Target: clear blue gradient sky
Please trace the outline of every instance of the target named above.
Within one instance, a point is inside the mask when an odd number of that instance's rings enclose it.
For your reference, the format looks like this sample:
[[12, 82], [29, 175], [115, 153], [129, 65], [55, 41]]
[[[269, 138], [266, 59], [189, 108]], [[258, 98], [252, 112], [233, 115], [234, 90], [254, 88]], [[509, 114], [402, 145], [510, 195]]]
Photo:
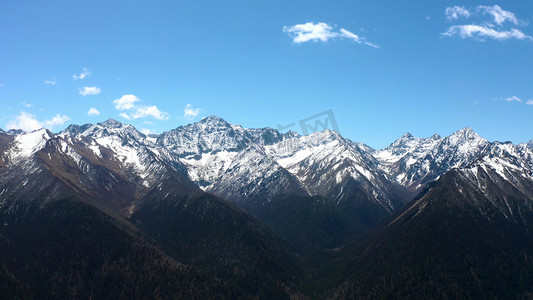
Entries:
[[476, 1], [244, 1], [35, 1], [2, 0], [0, 6], [0, 128], [46, 126], [57, 132], [69, 124], [96, 123], [112, 117], [146, 131], [162, 132], [213, 114], [245, 127], [274, 127], [291, 123], [329, 109], [333, 110], [341, 132], [345, 137], [378, 148], [384, 147], [406, 132], [423, 137], [437, 133], [444, 135], [468, 126], [489, 140], [524, 142], [533, 139], [533, 100], [533, 73], [533, 3], [529, 1], [480, 2]]

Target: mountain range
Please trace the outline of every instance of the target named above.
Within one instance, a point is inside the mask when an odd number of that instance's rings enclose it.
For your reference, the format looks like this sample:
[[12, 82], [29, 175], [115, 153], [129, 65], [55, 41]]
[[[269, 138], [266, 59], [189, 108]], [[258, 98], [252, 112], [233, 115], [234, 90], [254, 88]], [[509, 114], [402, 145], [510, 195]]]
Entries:
[[0, 293], [8, 298], [214, 298], [480, 298], [517, 298], [533, 296], [533, 235], [533, 141], [523, 144], [488, 142], [468, 127], [445, 137], [436, 135], [423, 139], [406, 134], [384, 149], [374, 149], [362, 143], [353, 142], [334, 131], [326, 130], [303, 136], [291, 131], [283, 134], [272, 128], [250, 129], [231, 124], [216, 116], [209, 116], [198, 122], [155, 135], [144, 135], [133, 127], [111, 119], [97, 124], [71, 125], [57, 134], [44, 129], [28, 132], [18, 130], [0, 131], [0, 278]]

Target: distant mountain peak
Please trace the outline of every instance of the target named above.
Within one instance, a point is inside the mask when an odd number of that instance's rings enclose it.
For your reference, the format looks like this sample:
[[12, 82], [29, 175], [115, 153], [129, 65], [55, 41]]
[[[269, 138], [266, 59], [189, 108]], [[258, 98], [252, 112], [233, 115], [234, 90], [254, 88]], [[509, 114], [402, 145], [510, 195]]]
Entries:
[[321, 141], [339, 140], [343, 140], [343, 137], [337, 132], [333, 130], [327, 129], [323, 129], [325, 130], [315, 132], [309, 135], [309, 137], [311, 137], [314, 139], [323, 140]]
[[412, 146], [419, 143], [424, 143], [432, 141], [436, 141], [442, 139], [442, 138], [439, 134], [435, 134], [428, 138], [421, 138], [413, 136], [411, 133], [408, 132], [404, 134], [390, 145], [389, 147], [405, 146], [408, 144], [413, 144], [410, 146]]
[[120, 122], [114, 119], [111, 118], [103, 122], [97, 124], [104, 127], [113, 128], [117, 128], [122, 127], [123, 124]]
[[74, 135], [80, 134], [92, 126], [94, 125], [90, 124], [78, 125], [76, 124], [72, 124], [70, 125], [60, 132], [60, 134], [70, 134], [76, 136]]
[[328, 128], [325, 129], [320, 132], [321, 133], [326, 135], [330, 135], [341, 136], [334, 130], [332, 130]]
[[462, 129], [458, 130], [451, 135], [466, 135], [470, 136], [477, 135], [477, 133], [469, 126]]
[[215, 115], [210, 115], [210, 116], [202, 118], [200, 121], [200, 123], [207, 124], [216, 124], [218, 123], [229, 124], [227, 121], [222, 118]]
[[24, 132], [23, 130], [19, 129], [11, 129], [6, 133], [9, 135], [16, 135], [23, 134]]
[[25, 131], [21, 129], [12, 129], [7, 132], [8, 134], [13, 135], [28, 135], [32, 134], [36, 135], [41, 134], [46, 134], [50, 136], [54, 134], [48, 129], [44, 128], [40, 128], [38, 129], [37, 129], [29, 131]]
[[485, 139], [480, 136], [470, 127], [466, 127], [451, 134], [448, 138], [449, 140], [458, 142], [465, 141], [485, 141]]
[[412, 134], [408, 132], [404, 134], [399, 138], [390, 144], [387, 148], [392, 148], [405, 145], [406, 144], [413, 142], [411, 141], [418, 139], [412, 135]]
[[286, 137], [292, 137], [290, 138], [300, 137], [300, 134], [292, 130], [290, 130], [283, 134]]

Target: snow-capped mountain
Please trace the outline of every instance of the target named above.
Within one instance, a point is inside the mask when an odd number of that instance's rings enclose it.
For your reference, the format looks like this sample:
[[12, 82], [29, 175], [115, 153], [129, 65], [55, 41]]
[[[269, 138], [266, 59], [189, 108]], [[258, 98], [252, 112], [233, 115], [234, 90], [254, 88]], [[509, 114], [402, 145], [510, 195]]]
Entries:
[[[470, 276], [472, 269], [462, 258], [474, 259], [481, 249], [485, 256], [493, 255], [496, 244], [502, 262], [515, 261], [530, 256], [521, 248], [523, 237], [530, 238], [533, 227], [533, 142], [518, 144], [486, 141], [468, 127], [445, 137], [418, 138], [406, 133], [386, 149], [376, 150], [362, 143], [352, 142], [330, 129], [304, 136], [293, 132], [281, 133], [272, 128], [248, 129], [212, 116], [158, 135], [144, 135], [131, 126], [112, 120], [96, 124], [72, 125], [56, 134], [44, 129], [28, 132], [16, 130], [0, 131], [0, 214], [3, 218], [0, 236], [1, 249], [7, 249], [4, 236], [16, 242], [19, 231], [17, 222], [33, 229], [55, 220], [45, 208], [74, 224], [86, 213], [77, 210], [82, 206], [107, 216], [96, 224], [136, 231], [126, 236], [147, 236], [175, 259], [196, 266], [218, 278], [253, 283], [246, 288], [253, 292], [267, 280], [271, 284], [260, 293], [268, 294], [272, 287], [281, 287], [280, 282], [292, 282], [291, 275], [279, 281], [281, 274], [298, 273], [297, 268], [283, 259], [292, 255], [271, 231], [269, 227], [301, 255], [314, 254], [315, 250], [336, 249], [327, 253], [334, 258], [328, 264], [338, 261], [352, 270], [365, 270], [363, 276], [345, 281], [339, 292], [360, 291], [349, 288], [399, 280], [391, 289], [395, 293], [398, 287], [410, 287], [412, 270], [428, 272], [441, 281], [453, 276], [458, 265]], [[336, 254], [354, 250], [349, 244], [387, 218], [391, 217], [376, 240], [367, 236], [370, 244], [348, 255], [348, 261], [337, 260]], [[63, 245], [63, 222], [51, 228], [58, 238], [58, 245]], [[92, 230], [94, 217], [89, 216], [77, 227]], [[380, 278], [381, 270], [395, 270], [386, 282]], [[463, 238], [461, 252], [457, 255], [457, 237]], [[441, 273], [440, 266], [452, 266], [452, 271]], [[436, 253], [436, 263], [426, 259]], [[90, 244], [103, 240], [95, 235]], [[42, 214], [36, 224], [33, 216]], [[500, 241], [511, 240], [510, 247]]]
[[397, 187], [387, 179], [387, 175], [378, 167], [378, 162], [371, 154], [368, 147], [345, 139], [333, 131], [318, 132], [308, 136], [301, 136], [293, 132], [282, 134], [272, 128], [256, 129], [246, 129], [236, 125], [232, 125], [218, 117], [212, 116], [203, 119], [197, 123], [177, 128], [162, 134], [157, 138], [156, 144], [169, 150], [178, 156], [188, 170], [189, 178], [206, 191], [211, 192], [246, 207], [252, 202], [260, 204], [286, 194], [321, 195], [336, 203], [347, 201], [354, 196], [355, 190], [373, 203], [390, 213], [405, 204], [394, 195]]
[[[186, 166], [190, 178], [205, 190], [247, 207], [250, 201], [264, 203], [288, 193], [323, 196], [338, 205], [344, 202], [357, 201], [367, 204], [371, 203], [391, 214], [399, 209], [418, 191], [450, 170], [469, 167], [477, 162], [491, 158], [492, 168], [500, 171], [511, 166], [519, 166], [525, 173], [532, 169], [531, 151], [533, 143], [515, 145], [495, 142], [491, 143], [477, 135], [471, 128], [462, 129], [446, 137], [435, 135], [428, 138], [419, 138], [406, 134], [385, 149], [375, 150], [363, 144], [347, 140], [335, 132], [327, 130], [304, 137], [292, 132], [282, 134], [272, 129], [245, 129], [240, 126], [232, 125], [216, 117], [207, 117], [198, 123], [179, 128], [159, 136], [158, 142], [163, 141], [166, 148], [176, 148], [181, 160]], [[170, 136], [178, 136], [173, 141], [181, 141], [182, 145], [174, 145]]]
[[127, 173], [130, 178], [134, 178], [136, 182], [141, 183], [141, 186], [147, 189], [152, 188], [158, 184], [168, 171], [174, 174], [179, 180], [181, 185], [190, 185], [187, 179], [181, 177], [186, 177], [186, 170], [176, 155], [165, 148], [156, 146], [156, 138], [150, 137], [143, 134], [138, 131], [131, 125], [126, 125], [114, 120], [107, 120], [106, 122], [95, 124], [97, 125], [70, 126], [59, 134], [60, 136], [71, 137], [89, 144], [89, 148], [93, 151], [95, 155], [102, 157], [106, 155], [102, 150], [111, 150], [112, 157], [121, 164], [122, 170]]
[[458, 169], [457, 172], [463, 176], [465, 181], [467, 181], [483, 194], [486, 198], [490, 200], [492, 205], [496, 208], [508, 219], [515, 219], [528, 224], [531, 220], [521, 219], [524, 212], [524, 206], [529, 210], [533, 210], [533, 151], [520, 145], [517, 146], [510, 143], [499, 143], [497, 142], [490, 145], [479, 159], [467, 167]]
[[[452, 169], [425, 187], [418, 196], [392, 218], [374, 234], [356, 247], [348, 245], [337, 267], [342, 268], [347, 265], [345, 273], [352, 274], [350, 279], [342, 278], [340, 287], [334, 292], [336, 299], [371, 299], [370, 293], [361, 291], [375, 291], [381, 289], [386, 296], [402, 298], [446, 298], [451, 295], [456, 298], [468, 298], [478, 293], [480, 298], [515, 298], [509, 293], [516, 293], [517, 297], [527, 294], [531, 286], [530, 280], [525, 285], [521, 278], [529, 278], [533, 265], [529, 258], [533, 253], [533, 179], [529, 162], [530, 154], [519, 153], [523, 145], [516, 146], [509, 143], [492, 143], [477, 160], [468, 166]], [[447, 282], [437, 289], [433, 283]], [[424, 279], [419, 282], [413, 281], [413, 276]], [[352, 272], [348, 270], [364, 270]]]
[[79, 126], [73, 125], [58, 134], [54, 134], [45, 129], [14, 135], [0, 134], [2, 143], [0, 156], [2, 160], [0, 190], [3, 196], [0, 200], [24, 198], [24, 201], [55, 199], [59, 196], [77, 195], [100, 207], [109, 207], [126, 215], [132, 213], [139, 198], [156, 187], [165, 179], [170, 179], [185, 192], [199, 190], [186, 176], [179, 163], [168, 159], [162, 160], [160, 152], [154, 153], [149, 148], [149, 141], [130, 125], [123, 125], [118, 122], [111, 120], [100, 124]]
[[[157, 187], [166, 179], [176, 180], [185, 191], [202, 189], [247, 208], [263, 205], [277, 198], [290, 194], [305, 196], [323, 196], [335, 205], [353, 205], [382, 211], [382, 217], [393, 213], [404, 206], [414, 193], [452, 169], [470, 167], [481, 161], [496, 171], [506, 180], [512, 181], [514, 172], [519, 168], [523, 174], [531, 172], [533, 141], [526, 144], [491, 143], [479, 136], [470, 127], [460, 130], [446, 137], [434, 136], [427, 138], [419, 138], [406, 134], [385, 149], [375, 150], [364, 144], [353, 142], [328, 129], [305, 137], [291, 131], [283, 134], [272, 128], [250, 129], [231, 124], [216, 116], [209, 116], [198, 122], [155, 135], [145, 136], [133, 127], [111, 119], [98, 124], [72, 125], [56, 135], [44, 129], [26, 133], [13, 130], [0, 133], [0, 168], [20, 168], [29, 172], [42, 168], [61, 175], [61, 181], [88, 195], [97, 195], [98, 189], [117, 190], [117, 198], [137, 198]], [[134, 201], [124, 201], [123, 206], [134, 210]], [[13, 187], [13, 179], [8, 185], [4, 179], [3, 185]], [[18, 186], [26, 185], [22, 179]]]
[[[68, 291], [62, 289], [67, 277], [74, 284], [91, 282], [89, 289], [94, 287], [92, 279], [80, 279], [79, 274], [87, 274], [108, 286], [110, 275], [116, 287], [119, 282], [136, 285], [137, 280], [142, 278], [141, 287], [154, 280], [165, 285], [147, 288], [148, 294], [142, 297], [137, 290], [133, 298], [149, 298], [155, 288], [157, 296], [167, 298], [191, 298], [191, 291], [209, 289], [207, 285], [176, 294], [165, 294], [166, 286], [182, 287], [206, 276], [230, 289], [228, 298], [287, 298], [288, 291], [277, 287], [293, 285], [298, 279], [296, 256], [267, 227], [246, 212], [213, 195], [204, 193], [190, 180], [177, 155], [155, 145], [155, 140], [141, 134], [131, 126], [110, 120], [95, 125], [71, 126], [59, 134], [54, 134], [44, 129], [16, 135], [0, 134], [0, 258], [0, 283], [7, 278], [34, 289], [31, 294], [14, 298], [43, 297], [49, 289], [66, 296]], [[73, 290], [65, 283], [73, 294], [69, 298], [91, 298], [94, 290], [88, 290], [87, 297], [80, 295], [81, 288]], [[132, 298], [115, 295], [98, 296], [104, 298]], [[189, 270], [196, 270], [202, 277], [193, 277]], [[209, 299], [217, 294], [196, 296]], [[167, 266], [175, 269], [162, 269], [158, 266]], [[88, 272], [79, 272], [81, 266]]]
[[380, 206], [385, 210], [391, 213], [404, 204], [395, 197], [396, 187], [388, 180], [387, 175], [379, 167], [379, 163], [365, 147], [344, 138], [334, 131], [326, 130], [322, 132], [317, 132], [307, 136], [294, 136], [285, 139], [279, 143], [266, 147], [267, 153], [299, 180], [309, 195], [321, 195], [338, 204], [344, 201], [350, 201], [355, 190], [370, 201]]
[[[421, 139], [406, 135], [387, 148], [377, 152], [376, 156], [383, 162], [382, 167], [395, 172], [408, 186], [415, 187], [420, 184], [425, 186], [418, 195], [367, 239], [362, 239], [344, 247], [337, 267], [343, 270], [341, 274], [351, 274], [349, 279], [340, 277], [342, 283], [330, 296], [335, 299], [370, 299], [375, 297], [374, 291], [381, 291], [385, 298], [468, 298], [473, 296], [480, 298], [518, 298], [530, 292], [531, 281], [524, 282], [522, 278], [530, 278], [533, 265], [529, 258], [533, 253], [533, 171], [531, 143], [515, 145], [509, 142], [489, 142], [481, 138], [467, 128], [459, 131], [446, 138], [434, 137]], [[423, 183], [440, 173], [438, 178], [426, 184]], [[424, 279], [417, 282], [414, 277]]]
[[241, 203], [245, 206], [245, 201], [262, 202], [278, 194], [293, 193], [305, 193], [297, 180], [274, 160], [265, 153], [264, 146], [283, 140], [283, 135], [271, 128], [257, 129], [245, 129], [237, 125], [232, 125], [217, 116], [211, 116], [203, 119], [199, 122], [177, 128], [159, 135], [156, 142], [156, 148], [168, 149], [186, 168], [189, 178], [205, 191], [212, 192], [233, 202]]
[[428, 183], [434, 180], [451, 169], [469, 165], [477, 159], [490, 144], [489, 142], [478, 135], [470, 128], [466, 128], [455, 132], [451, 135], [443, 138], [438, 135], [434, 135], [428, 138], [419, 138], [406, 134], [386, 148], [375, 152], [374, 155], [380, 162], [381, 168], [400, 184], [414, 191], [420, 190]]

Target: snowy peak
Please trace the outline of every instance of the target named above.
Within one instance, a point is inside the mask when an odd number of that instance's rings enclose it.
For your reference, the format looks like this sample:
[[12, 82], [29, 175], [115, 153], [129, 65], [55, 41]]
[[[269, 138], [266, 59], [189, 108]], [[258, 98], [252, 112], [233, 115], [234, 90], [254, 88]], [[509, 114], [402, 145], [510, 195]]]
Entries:
[[520, 177], [533, 179], [533, 161], [532, 157], [533, 153], [530, 149], [524, 149], [522, 145], [514, 145], [510, 142], [501, 143], [499, 142], [495, 142], [490, 144], [484, 152], [482, 156], [469, 167], [481, 166], [485, 169], [491, 169], [503, 178], [509, 181], [513, 184], [520, 181], [512, 177]]
[[487, 140], [481, 137], [476, 133], [469, 127], [455, 132], [453, 134], [443, 139], [442, 143], [437, 151], [446, 153], [449, 155], [453, 155], [458, 158], [463, 160], [468, 159], [472, 159], [476, 156], [478, 156], [481, 151], [490, 144]]
[[88, 137], [96, 139], [113, 138], [113, 137], [120, 138], [123, 143], [129, 143], [144, 142], [145, 136], [134, 128], [136, 127], [129, 124], [125, 125], [113, 119], [110, 119], [95, 125], [91, 124], [80, 125], [70, 125], [64, 130], [60, 132], [60, 136], [68, 136], [77, 138]]
[[71, 125], [61, 132], [60, 135], [64, 137], [68, 136], [76, 138], [92, 138], [98, 140], [99, 143], [109, 144], [110, 140], [120, 140], [122, 144], [145, 144], [146, 136], [139, 132], [135, 127], [130, 124], [123, 124], [113, 119], [110, 119], [104, 122], [98, 123], [96, 125], [90, 124], [80, 125]]
[[15, 136], [13, 144], [8, 153], [8, 160], [14, 162], [18, 162], [28, 158], [41, 149], [45, 146], [47, 141], [53, 137], [53, 134], [49, 130], [45, 129], [40, 129], [27, 133], [23, 133]]
[[26, 133], [23, 130], [19, 129], [10, 129], [7, 133], [7, 134], [12, 135], [18, 135]]
[[306, 136], [295, 136], [294, 138], [299, 141], [304, 145], [309, 146], [317, 146], [327, 144], [332, 142], [343, 143], [349, 143], [354, 145], [356, 144], [345, 139], [339, 134], [335, 131], [330, 130], [326, 128], [325, 130], [316, 132]]
[[120, 122], [114, 119], [111, 118], [103, 122], [97, 124], [103, 127], [110, 128], [118, 128], [122, 127], [123, 124]]
[[233, 129], [232, 125], [228, 122], [221, 118], [216, 116], [203, 117], [199, 122], [198, 122], [184, 126], [179, 127], [174, 130], [184, 129], [188, 131], [199, 130], [209, 132], [217, 132], [231, 130]]
[[397, 140], [398, 142], [412, 140], [410, 139], [414, 138], [412, 134], [408, 132], [404, 134]]
[[324, 129], [323, 131], [316, 132], [310, 135], [313, 136], [319, 137], [325, 140], [342, 140], [344, 139], [340, 134], [333, 130], [328, 129]]
[[81, 134], [94, 125], [90, 124], [87, 124], [81, 125], [72, 124], [70, 125], [59, 133], [61, 135], [63, 135], [76, 136]]
[[181, 156], [192, 154], [206, 153], [214, 151], [241, 151], [251, 144], [256, 144], [259, 146], [269, 145], [277, 143], [284, 139], [284, 136], [276, 130], [271, 128], [251, 129], [246, 129], [238, 125], [233, 125], [229, 123], [221, 118], [214, 116], [209, 116], [198, 122], [184, 126], [165, 132], [158, 136], [156, 144], [160, 146], [166, 147]]
[[489, 142], [481, 137], [469, 127], [465, 128], [457, 131], [453, 133], [448, 137], [445, 139], [448, 139], [451, 143], [455, 144], [468, 143], [474, 143]]
[[396, 163], [403, 159], [409, 157], [411, 162], [424, 156], [441, 141], [441, 137], [438, 135], [434, 135], [428, 138], [421, 138], [412, 136], [410, 133], [406, 133], [386, 148], [375, 152], [376, 158], [381, 161], [382, 164], [387, 165], [391, 165]]
[[283, 134], [284, 138], [293, 138], [300, 137], [300, 134], [292, 130], [289, 130], [289, 131]]
[[215, 125], [230, 126], [230, 123], [229, 123], [222, 118], [219, 117], [214, 115], [210, 115], [212, 116], [205, 117], [201, 119], [198, 123], [205, 124]]
[[464, 128], [456, 131], [453, 134], [452, 132], [452, 136], [455, 135], [460, 135], [468, 137], [479, 137], [479, 135], [470, 127], [468, 126]]
[[73, 124], [69, 126], [59, 133], [62, 136], [68, 135], [73, 137], [86, 136], [84, 137], [98, 135], [96, 136], [108, 135], [117, 132], [122, 128], [128, 126], [134, 129], [134, 127], [130, 125], [124, 125], [120, 122], [113, 119], [109, 119], [105, 121], [95, 124], [89, 124], [79, 125]]
[[204, 118], [199, 122], [184, 126], [165, 132], [158, 136], [156, 143], [158, 146], [166, 148], [181, 156], [186, 155], [204, 153], [223, 150], [234, 151], [244, 148], [250, 140], [244, 136], [242, 128], [238, 126], [233, 126], [222, 119], [214, 116]]
[[417, 190], [453, 168], [466, 166], [478, 159], [490, 143], [486, 140], [482, 138], [469, 127], [457, 131], [448, 136], [443, 138], [436, 134], [427, 138], [422, 138], [414, 137], [410, 134], [406, 134], [386, 148], [375, 152], [375, 156], [380, 162], [381, 168], [400, 184], [413, 190]]
[[437, 133], [432, 136], [427, 138], [422, 138], [416, 137], [409, 133], [406, 133], [387, 147], [386, 149], [390, 150], [390, 151], [395, 153], [395, 155], [402, 155], [414, 149], [422, 147], [428, 144], [432, 144], [436, 141], [440, 140], [441, 138]]
[[410, 148], [414, 146], [422, 140], [421, 138], [415, 137], [410, 134], [411, 133], [407, 133], [405, 134], [404, 134], [398, 139], [391, 144], [388, 148], [395, 148], [399, 150], [404, 150]]
[[261, 145], [271, 145], [280, 142], [285, 136], [275, 129], [270, 128], [266, 128], [258, 129], [242, 129], [247, 137], [254, 143]]

